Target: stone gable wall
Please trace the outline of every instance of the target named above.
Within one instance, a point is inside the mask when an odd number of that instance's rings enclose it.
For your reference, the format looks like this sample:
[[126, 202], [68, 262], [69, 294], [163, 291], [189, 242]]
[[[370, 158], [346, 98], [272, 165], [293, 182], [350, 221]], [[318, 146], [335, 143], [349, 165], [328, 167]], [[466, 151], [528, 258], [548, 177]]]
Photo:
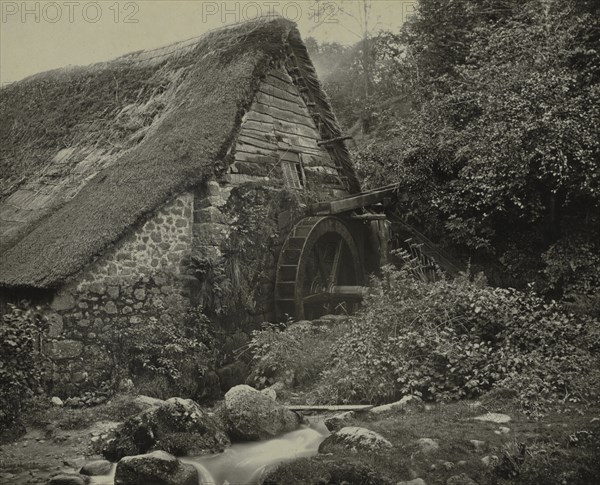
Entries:
[[50, 304], [49, 313], [50, 324], [46, 352], [55, 363], [56, 373], [54, 380], [59, 393], [69, 395], [108, 379], [116, 371], [110, 351], [115, 327], [134, 327], [149, 318], [166, 319], [180, 319], [189, 304], [194, 278], [185, 273], [192, 249], [192, 235], [194, 194], [189, 192], [180, 195], [168, 203], [140, 227], [122, 239], [104, 255], [66, 283], [58, 292]]

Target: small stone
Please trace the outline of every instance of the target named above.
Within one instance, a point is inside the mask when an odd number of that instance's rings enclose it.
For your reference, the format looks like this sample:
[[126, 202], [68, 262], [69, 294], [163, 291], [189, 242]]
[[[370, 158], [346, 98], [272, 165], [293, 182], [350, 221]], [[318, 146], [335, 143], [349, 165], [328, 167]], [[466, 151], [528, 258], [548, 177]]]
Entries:
[[496, 413], [486, 413], [486, 414], [473, 418], [479, 421], [496, 423], [499, 424], [503, 424], [511, 421], [510, 416], [504, 414]]
[[107, 302], [104, 308], [104, 311], [109, 314], [116, 314], [118, 311], [117, 307], [114, 302], [110, 301], [108, 302]]
[[495, 465], [498, 461], [498, 457], [494, 455], [488, 455], [481, 458], [481, 462], [486, 466], [490, 467]]
[[463, 474], [453, 476], [449, 478], [446, 482], [446, 485], [477, 485], [477, 483], [466, 474], [462, 473]]
[[466, 466], [467, 465], [467, 461], [463, 460], [461, 460], [457, 462], [456, 465], [462, 467], [462, 466]]
[[474, 440], [469, 440], [475, 451], [480, 452], [478, 451], [482, 451], [486, 443], [485, 441], [478, 440], [472, 439]]
[[455, 467], [454, 463], [447, 461], [441, 461], [440, 464], [442, 467], [449, 471], [453, 469]]
[[56, 311], [69, 310], [75, 306], [75, 300], [70, 293], [63, 293], [61, 294], [57, 294], [54, 298], [51, 304], [51, 308]]
[[347, 425], [348, 423], [355, 415], [354, 411], [345, 411], [347, 412], [340, 413], [325, 419], [324, 422], [325, 425], [330, 432], [335, 432]]
[[144, 300], [146, 296], [146, 292], [145, 289], [141, 288], [139, 288], [134, 291], [134, 297], [138, 300]]
[[59, 407], [62, 407], [64, 404], [62, 400], [59, 397], [55, 396], [51, 398], [51, 401], [52, 405]]
[[63, 318], [60, 314], [52, 313], [48, 318], [48, 322], [49, 326], [47, 335], [51, 338], [56, 338], [61, 336], [63, 329]]
[[78, 357], [81, 353], [83, 349], [83, 345], [81, 342], [73, 340], [60, 340], [62, 341], [52, 342], [49, 351], [53, 358], [60, 359], [70, 359]]
[[89, 478], [78, 474], [62, 474], [52, 477], [48, 483], [48, 485], [85, 485], [89, 483]]
[[96, 460], [87, 463], [82, 467], [79, 473], [83, 475], [93, 476], [110, 475], [112, 468], [112, 463], [106, 460]]
[[93, 293], [98, 295], [102, 295], [106, 290], [106, 289], [103, 284], [99, 283], [91, 283], [87, 288], [90, 293]]
[[417, 440], [417, 443], [420, 448], [421, 452], [425, 453], [426, 454], [431, 453], [439, 449], [439, 445], [437, 441], [429, 438], [421, 438]]
[[107, 289], [107, 293], [111, 299], [117, 299], [119, 296], [120, 291], [118, 286], [109, 286]]

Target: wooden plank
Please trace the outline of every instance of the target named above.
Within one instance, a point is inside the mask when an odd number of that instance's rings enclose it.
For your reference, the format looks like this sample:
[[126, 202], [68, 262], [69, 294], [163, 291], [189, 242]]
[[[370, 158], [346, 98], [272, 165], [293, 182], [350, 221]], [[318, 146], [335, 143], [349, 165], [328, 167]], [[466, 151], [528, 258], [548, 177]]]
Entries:
[[238, 143], [240, 143], [267, 150], [276, 151], [278, 150], [278, 144], [267, 141], [265, 138], [261, 139], [244, 134], [240, 133], [238, 137]]
[[305, 113], [305, 107], [297, 102], [293, 102], [273, 96], [263, 93], [265, 92], [258, 91], [256, 98], [256, 102], [262, 103], [266, 105], [273, 106], [284, 110], [288, 110], [301, 115]]
[[268, 114], [264, 114], [258, 111], [253, 109], [247, 113], [244, 117], [243, 124], [247, 121], [256, 121], [261, 122], [267, 124], [273, 124], [274, 120], [272, 116]]
[[397, 196], [398, 184], [384, 187], [365, 192], [345, 198], [323, 203], [316, 204], [311, 207], [311, 213], [315, 215], [330, 215], [337, 214], [354, 210], [381, 202], [388, 197]]
[[262, 141], [266, 141], [275, 145], [278, 143], [274, 131], [269, 132], [259, 131], [253, 129], [242, 125], [240, 131], [240, 135], [246, 137], [251, 138]]
[[[265, 114], [256, 110], [252, 110], [246, 114], [244, 122], [249, 121], [255, 121], [267, 124], [272, 123], [276, 128], [279, 126], [285, 127], [285, 131], [295, 130], [300, 133], [310, 137], [318, 137], [318, 134], [314, 125], [306, 123], [306, 119], [302, 119], [302, 122], [295, 122], [290, 116], [283, 119], [277, 118], [273, 116], [269, 113]], [[298, 117], [297, 115], [289, 114]]]
[[283, 110], [273, 106], [268, 106], [262, 103], [255, 103], [251, 111], [254, 111], [262, 114], [271, 116], [272, 118], [284, 121], [292, 122], [307, 126], [316, 130], [316, 125], [307, 112], [305, 115], [300, 115], [291, 111]]
[[[278, 147], [283, 149], [290, 148], [301, 149], [303, 153], [309, 153], [316, 156], [329, 156], [328, 151], [318, 147], [316, 140], [302, 137], [292, 134], [284, 134], [285, 138], [289, 139], [289, 143], [278, 142]], [[256, 129], [256, 127], [252, 125], [242, 125], [240, 132], [240, 135], [260, 140], [270, 139], [275, 140], [275, 131], [267, 132], [263, 129]]]
[[277, 147], [275, 150], [270, 149], [266, 149], [243, 143], [238, 143], [236, 146], [235, 153], [241, 153], [256, 154], [266, 156], [276, 156], [278, 151]]
[[242, 125], [242, 129], [248, 128], [256, 131], [264, 133], [268, 133], [272, 132], [273, 128], [274, 128], [272, 124], [269, 124], [261, 122], [250, 120], [245, 120]]
[[279, 68], [281, 69], [272, 69], [268, 74], [279, 79], [285, 82], [292, 83], [293, 83], [293, 79], [292, 78], [284, 68]]
[[276, 98], [293, 103], [299, 106], [304, 106], [304, 103], [298, 92], [292, 94], [284, 90], [269, 84], [263, 84], [259, 87], [259, 91], [267, 95], [267, 96]]
[[[247, 128], [264, 133], [269, 133], [272, 129], [274, 125], [276, 132], [287, 135], [290, 135], [290, 139], [294, 140], [289, 144], [292, 145], [307, 146], [306, 143], [311, 142], [308, 146], [317, 150], [320, 148], [317, 145], [318, 136], [315, 131], [304, 127], [299, 127], [292, 124], [283, 124], [277, 121], [272, 125], [263, 122], [251, 120], [245, 120], [242, 126], [243, 128]], [[302, 144], [297, 140], [291, 137], [298, 137], [304, 139], [305, 144]]]
[[271, 164], [278, 163], [279, 159], [274, 155], [264, 155], [253, 153], [248, 153], [240, 151], [235, 153], [235, 161], [248, 162], [262, 164]]
[[273, 120], [273, 123], [276, 130], [286, 133], [290, 133], [294, 134], [308, 138], [314, 139], [315, 141], [319, 140], [320, 135], [314, 128], [278, 120]]
[[375, 405], [287, 405], [286, 408], [292, 411], [330, 411], [334, 412], [341, 411], [366, 411], [372, 409]]
[[265, 79], [265, 84], [272, 85], [280, 89], [288, 92], [291, 94], [298, 94], [298, 89], [293, 83], [290, 77], [290, 81], [283, 80], [276, 76], [271, 73], [269, 73]]

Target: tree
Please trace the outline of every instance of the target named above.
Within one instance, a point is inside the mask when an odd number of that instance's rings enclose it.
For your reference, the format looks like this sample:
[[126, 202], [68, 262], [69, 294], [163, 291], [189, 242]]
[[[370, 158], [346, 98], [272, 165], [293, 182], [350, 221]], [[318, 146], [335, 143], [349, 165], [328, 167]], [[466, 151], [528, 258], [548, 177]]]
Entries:
[[379, 141], [358, 158], [373, 185], [400, 181], [415, 195], [411, 214], [432, 232], [436, 232], [468, 254], [499, 264], [502, 272], [513, 277], [510, 284], [536, 279], [547, 291], [588, 292], [600, 287], [599, 222], [600, 206], [600, 47], [597, 4], [588, 1], [528, 0], [524, 2], [460, 0], [448, 2], [421, 0], [418, 13], [402, 32], [408, 50], [400, 72], [415, 104], [410, 114], [379, 135]]

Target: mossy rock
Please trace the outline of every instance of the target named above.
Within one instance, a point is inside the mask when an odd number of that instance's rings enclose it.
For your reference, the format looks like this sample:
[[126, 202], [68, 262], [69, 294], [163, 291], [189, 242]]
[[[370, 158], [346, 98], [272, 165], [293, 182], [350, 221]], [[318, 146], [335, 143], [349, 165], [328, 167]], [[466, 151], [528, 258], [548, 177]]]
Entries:
[[197, 455], [219, 452], [230, 445], [230, 440], [224, 432], [222, 423], [215, 417], [209, 414], [193, 401], [179, 398], [171, 398], [159, 407], [145, 411], [136, 416], [129, 419], [118, 428], [102, 448], [102, 453], [109, 461], [117, 461], [123, 457], [145, 453], [152, 450], [163, 450], [178, 456]]

